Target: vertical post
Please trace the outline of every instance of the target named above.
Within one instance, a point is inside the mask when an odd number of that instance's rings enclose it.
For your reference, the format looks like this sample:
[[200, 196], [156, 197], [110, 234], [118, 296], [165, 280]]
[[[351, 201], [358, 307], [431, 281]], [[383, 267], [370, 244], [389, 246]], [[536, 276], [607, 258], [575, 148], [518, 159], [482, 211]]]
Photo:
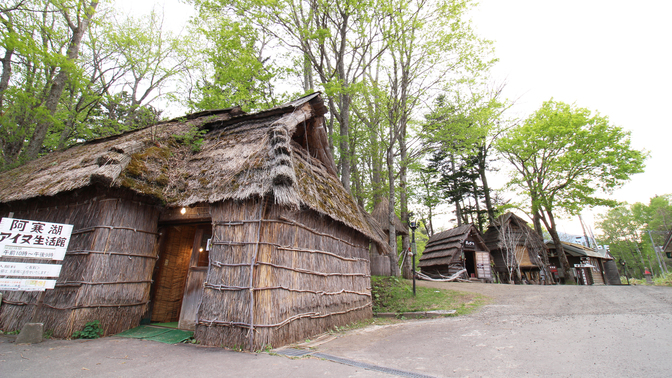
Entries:
[[411, 253], [412, 263], [412, 268], [413, 290], [413, 296], [416, 297], [416, 275], [415, 268], [416, 270], [415, 261], [415, 256], [417, 252], [415, 237], [415, 231], [419, 225], [414, 221], [410, 221], [410, 217], [412, 216], [412, 213], [409, 213], [409, 220], [408, 224], [412, 231]]
[[411, 255], [412, 261], [412, 268], [413, 290], [413, 295], [416, 296], [416, 274], [415, 255], [417, 252], [416, 244], [415, 239], [415, 228], [412, 228], [412, 241], [411, 245], [412, 251]]

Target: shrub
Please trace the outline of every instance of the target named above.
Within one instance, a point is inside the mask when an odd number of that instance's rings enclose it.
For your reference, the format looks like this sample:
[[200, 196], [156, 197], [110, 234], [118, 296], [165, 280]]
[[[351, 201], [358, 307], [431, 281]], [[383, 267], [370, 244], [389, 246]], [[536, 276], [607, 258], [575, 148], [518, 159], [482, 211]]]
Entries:
[[100, 325], [100, 320], [96, 320], [86, 323], [84, 327], [81, 331], [77, 331], [72, 334], [72, 339], [96, 339], [102, 336], [103, 330]]

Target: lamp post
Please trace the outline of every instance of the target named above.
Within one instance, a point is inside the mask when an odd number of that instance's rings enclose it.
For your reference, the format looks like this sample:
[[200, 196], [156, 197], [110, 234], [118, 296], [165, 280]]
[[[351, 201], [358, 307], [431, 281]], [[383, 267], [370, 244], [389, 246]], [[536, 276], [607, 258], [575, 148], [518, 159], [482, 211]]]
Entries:
[[410, 256], [412, 260], [412, 268], [413, 290], [413, 296], [416, 296], [416, 275], [415, 256], [417, 252], [416, 244], [415, 239], [415, 231], [418, 226], [416, 221], [409, 221], [409, 226], [412, 230], [412, 234], [411, 251]]

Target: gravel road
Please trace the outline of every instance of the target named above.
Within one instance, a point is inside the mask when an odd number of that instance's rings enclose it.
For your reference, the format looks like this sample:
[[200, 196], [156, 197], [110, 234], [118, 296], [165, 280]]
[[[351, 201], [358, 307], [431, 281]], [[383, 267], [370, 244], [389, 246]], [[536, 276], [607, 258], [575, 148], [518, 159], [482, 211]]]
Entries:
[[422, 286], [453, 289], [478, 293], [490, 296], [494, 299], [480, 311], [467, 316], [413, 322], [360, 330], [321, 346], [323, 352], [371, 363], [443, 377], [510, 377], [533, 376], [582, 377], [672, 377], [672, 288], [636, 286], [560, 286], [506, 285], [467, 283], [438, 283], [420, 282]]

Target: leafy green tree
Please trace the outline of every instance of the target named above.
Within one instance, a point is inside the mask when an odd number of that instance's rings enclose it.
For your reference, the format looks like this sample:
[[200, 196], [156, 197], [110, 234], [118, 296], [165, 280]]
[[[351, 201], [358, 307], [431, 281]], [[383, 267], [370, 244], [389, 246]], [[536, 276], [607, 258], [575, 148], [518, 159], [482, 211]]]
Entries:
[[[611, 209], [599, 219], [597, 226], [602, 232], [599, 243], [609, 245], [611, 253], [617, 258], [625, 260], [628, 266], [637, 269], [636, 276], [643, 277], [644, 267], [649, 267], [655, 273], [660, 274], [665, 273], [668, 261], [663, 254], [656, 254], [653, 246], [662, 246], [671, 229], [670, 219], [672, 219], [672, 194], [652, 197], [648, 204], [638, 203], [630, 205], [622, 204]], [[653, 239], [654, 245], [650, 244]]]
[[199, 62], [186, 78], [188, 83], [186, 105], [193, 110], [224, 108], [239, 105], [246, 111], [251, 111], [269, 108], [279, 104], [288, 97], [275, 92], [275, 84], [290, 72], [286, 65], [272, 56], [287, 57], [271, 46], [271, 37], [266, 34], [263, 29], [258, 28], [248, 19], [228, 10], [230, 3], [225, 1], [197, 0], [192, 1], [199, 14], [191, 20], [190, 25], [195, 35], [199, 36], [198, 45], [191, 45]]
[[457, 88], [438, 97], [433, 110], [427, 117], [423, 135], [426, 147], [433, 157], [429, 160], [429, 168], [442, 176], [439, 185], [445, 198], [454, 205], [458, 225], [464, 223], [475, 223], [482, 231], [486, 220], [494, 221], [496, 211], [487, 177], [494, 143], [501, 133], [512, 121], [507, 120], [502, 114], [512, 105], [507, 101], [500, 99], [502, 87], [491, 89], [470, 85], [466, 91]]
[[0, 146], [2, 150], [2, 165], [7, 166], [15, 164], [19, 159], [28, 160], [37, 157], [51, 128], [60, 123], [58, 115], [61, 97], [68, 86], [81, 77], [81, 71], [76, 63], [83, 40], [91, 22], [99, 1], [71, 0], [15, 0], [0, 6], [1, 40], [4, 54], [0, 84], [0, 121], [3, 126], [0, 132]]
[[632, 174], [643, 172], [646, 152], [631, 149], [629, 133], [618, 127], [611, 125], [606, 117], [591, 114], [589, 110], [550, 100], [546, 102], [520, 126], [509, 131], [496, 144], [497, 149], [511, 164], [514, 170], [509, 184], [518, 189], [531, 200], [531, 213], [538, 215], [551, 235], [557, 250], [565, 277], [575, 280], [559, 238], [555, 218], [558, 212], [576, 214], [585, 207], [601, 205], [612, 206], [617, 203], [613, 200], [600, 197], [627, 182]]

